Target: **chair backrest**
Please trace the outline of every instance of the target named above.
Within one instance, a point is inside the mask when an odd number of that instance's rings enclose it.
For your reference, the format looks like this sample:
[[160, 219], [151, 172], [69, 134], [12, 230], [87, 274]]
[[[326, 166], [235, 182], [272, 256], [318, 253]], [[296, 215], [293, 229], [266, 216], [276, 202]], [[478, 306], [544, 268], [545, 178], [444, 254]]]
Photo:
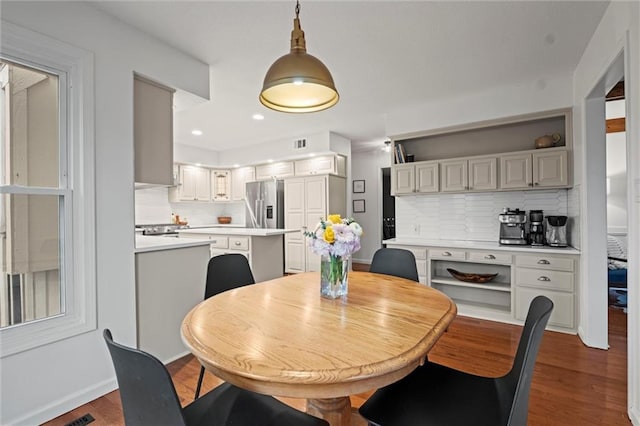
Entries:
[[179, 400], [169, 373], [163, 364], [157, 359], [148, 353], [121, 345], [113, 341], [111, 331], [105, 328], [103, 335], [110, 353], [116, 373], [124, 415], [125, 425], [158, 425], [162, 424], [185, 425], [186, 423]]
[[517, 350], [512, 368], [508, 374], [498, 380], [498, 389], [505, 407], [510, 408], [507, 425], [527, 425], [529, 396], [533, 371], [539, 348], [545, 328], [554, 306], [550, 299], [544, 296], [537, 296], [531, 301]]
[[418, 275], [414, 253], [408, 250], [393, 248], [380, 248], [375, 253], [369, 271], [375, 273], [391, 275], [412, 280], [418, 282]]
[[212, 257], [209, 261], [207, 270], [206, 285], [204, 298], [206, 299], [222, 292], [232, 289], [255, 283], [255, 281], [250, 266], [246, 257], [240, 254], [233, 253], [231, 254], [225, 254]]

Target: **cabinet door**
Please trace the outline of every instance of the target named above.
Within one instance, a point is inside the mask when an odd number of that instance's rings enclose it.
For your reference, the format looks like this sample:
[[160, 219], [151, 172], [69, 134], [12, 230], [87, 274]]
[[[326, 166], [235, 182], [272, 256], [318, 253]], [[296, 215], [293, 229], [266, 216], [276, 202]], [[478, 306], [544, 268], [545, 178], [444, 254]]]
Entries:
[[[305, 178], [305, 223], [307, 231], [313, 231], [321, 218], [325, 218], [329, 212], [327, 212], [327, 178], [323, 176], [321, 177], [309, 177]], [[304, 246], [306, 249], [306, 271], [319, 271], [320, 263], [320, 257], [311, 251], [307, 243], [306, 238], [304, 238]]]
[[336, 173], [336, 162], [334, 156], [324, 156], [295, 161], [294, 166], [295, 176], [301, 176], [317, 174], [323, 174]]
[[391, 166], [391, 195], [411, 194], [415, 192], [415, 169], [414, 165]]
[[496, 158], [483, 158], [479, 159], [468, 159], [469, 183], [469, 190], [489, 190], [497, 188], [497, 163]]
[[441, 180], [441, 191], [445, 192], [448, 191], [463, 191], [468, 189], [468, 169], [467, 160], [455, 160], [453, 161], [448, 161], [440, 162]]
[[173, 172], [173, 90], [135, 75], [134, 80], [134, 138], [135, 182], [140, 183], [168, 185], [174, 185]]
[[231, 198], [231, 172], [228, 170], [212, 170], [210, 174], [211, 174], [211, 199], [214, 201], [229, 201]]
[[439, 192], [439, 163], [430, 163], [428, 164], [415, 164], [416, 192], [423, 193]]
[[558, 151], [546, 152], [542, 151], [533, 153], [533, 183], [535, 187], [546, 187], [567, 186], [568, 182], [567, 163], [568, 165], [567, 155], [567, 151]]
[[273, 176], [277, 178], [282, 178], [294, 176], [294, 166], [293, 162], [285, 162], [273, 163], [272, 168]]
[[255, 171], [255, 179], [258, 180], [262, 180], [271, 179], [273, 176], [273, 164], [263, 164], [265, 165], [260, 165], [256, 166]]
[[554, 304], [554, 308], [549, 319], [548, 324], [567, 328], [574, 328], [575, 316], [575, 307], [574, 294], [556, 291], [538, 289], [517, 287], [515, 297], [515, 316], [517, 320], [525, 321], [530, 303], [537, 295], [543, 295], [551, 299]]
[[528, 153], [524, 154], [517, 154], [500, 156], [500, 188], [506, 189], [513, 188], [527, 189], [532, 186], [532, 159], [531, 154]]
[[246, 182], [250, 182], [255, 180], [255, 167], [244, 167], [242, 168], [233, 169], [231, 176], [231, 181], [232, 189], [231, 193], [233, 201], [239, 201], [244, 200], [245, 196], [245, 190]]
[[179, 171], [180, 180], [179, 185], [179, 200], [184, 201], [210, 201], [210, 176], [209, 171], [210, 170], [194, 166], [180, 166]]
[[304, 272], [306, 267], [305, 244], [306, 242], [303, 233], [304, 222], [305, 224], [304, 205], [305, 183], [304, 178], [285, 179], [285, 228], [290, 229], [299, 229], [299, 232], [288, 233], [284, 235], [285, 257], [285, 272], [291, 273]]

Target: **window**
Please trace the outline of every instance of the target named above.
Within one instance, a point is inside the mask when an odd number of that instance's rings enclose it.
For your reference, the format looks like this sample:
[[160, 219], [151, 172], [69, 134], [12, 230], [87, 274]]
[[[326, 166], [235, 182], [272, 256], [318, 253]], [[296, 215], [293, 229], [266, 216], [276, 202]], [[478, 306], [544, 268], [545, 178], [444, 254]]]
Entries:
[[90, 53], [2, 21], [2, 43], [0, 54], [0, 250], [0, 356], [5, 356], [87, 331], [95, 328], [95, 247], [93, 179], [93, 59]]

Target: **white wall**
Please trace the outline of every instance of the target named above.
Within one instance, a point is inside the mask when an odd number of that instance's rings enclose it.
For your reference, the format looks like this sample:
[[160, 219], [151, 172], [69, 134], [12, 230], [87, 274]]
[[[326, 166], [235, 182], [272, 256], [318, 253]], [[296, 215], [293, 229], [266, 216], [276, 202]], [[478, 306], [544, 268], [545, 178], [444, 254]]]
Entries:
[[117, 340], [130, 345], [136, 342], [136, 325], [134, 266], [134, 236], [131, 231], [134, 225], [133, 124], [133, 72], [139, 72], [167, 85], [191, 91], [202, 97], [209, 97], [209, 71], [208, 66], [151, 38], [81, 2], [1, 2], [2, 19], [90, 51], [95, 55], [96, 235], [98, 330], [1, 359], [0, 390], [1, 397], [0, 424], [37, 424], [70, 410], [115, 388], [115, 376], [101, 333], [103, 328], [111, 328]]
[[[348, 189], [351, 199], [365, 199], [365, 213], [353, 213], [352, 215], [363, 228], [364, 232], [361, 241], [361, 249], [353, 257], [354, 262], [370, 263], [376, 250], [382, 246], [382, 175], [381, 168], [390, 167], [390, 154], [379, 149], [369, 151], [352, 153], [351, 161], [352, 179], [347, 182]], [[365, 193], [353, 193], [353, 180], [365, 180]], [[348, 210], [353, 210], [351, 205]], [[380, 142], [381, 148], [384, 143]]]
[[633, 424], [640, 425], [640, 240], [640, 167], [640, 147], [637, 142], [640, 138], [640, 112], [637, 105], [640, 100], [640, 2], [611, 2], [574, 73], [574, 146], [576, 150], [575, 160], [578, 167], [577, 182], [581, 182], [589, 191], [582, 191], [583, 222], [582, 227], [582, 273], [580, 313], [581, 335], [587, 344], [606, 344], [606, 295], [601, 287], [606, 286], [606, 271], [601, 270], [602, 235], [606, 226], [599, 227], [599, 212], [594, 213], [589, 207], [604, 202], [606, 187], [603, 182], [602, 188], [596, 183], [592, 189], [590, 177], [595, 173], [589, 166], [598, 166], [597, 159], [592, 157], [600, 151], [596, 148], [603, 140], [592, 140], [591, 135], [586, 133], [590, 123], [586, 114], [587, 98], [611, 68], [620, 52], [624, 49], [624, 65], [627, 145], [627, 163], [629, 198], [627, 203], [629, 243], [628, 280], [628, 371], [629, 413]]
[[[626, 155], [626, 132], [607, 133], [606, 141], [607, 213], [607, 233], [623, 234], [627, 234], [627, 175], [626, 168], [627, 164]], [[605, 114], [607, 119], [625, 117], [624, 104], [624, 100], [607, 101]]]

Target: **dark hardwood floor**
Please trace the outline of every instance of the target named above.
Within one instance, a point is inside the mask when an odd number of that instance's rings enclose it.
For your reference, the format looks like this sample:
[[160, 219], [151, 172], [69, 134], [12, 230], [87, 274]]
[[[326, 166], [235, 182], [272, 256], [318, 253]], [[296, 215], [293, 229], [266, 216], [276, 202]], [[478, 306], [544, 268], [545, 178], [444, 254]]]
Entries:
[[[620, 310], [611, 307], [609, 321], [609, 339], [610, 349], [606, 351], [586, 347], [577, 336], [549, 331], [545, 332], [533, 376], [529, 409], [529, 425], [630, 425], [627, 415], [627, 370], [626, 315]], [[430, 360], [476, 374], [500, 376], [509, 370], [519, 339], [522, 327], [459, 316], [429, 354]], [[64, 425], [89, 412], [96, 420], [94, 425], [124, 425], [118, 391], [114, 391], [44, 424], [54, 426]], [[186, 404], [192, 401], [200, 365], [190, 354], [168, 365], [182, 403]], [[215, 387], [221, 381], [210, 374], [206, 374], [202, 392]], [[352, 406], [359, 407], [370, 393], [351, 395]], [[287, 403], [299, 409], [304, 410], [304, 400], [281, 398]], [[366, 265], [354, 265], [355, 270], [368, 270]]]

